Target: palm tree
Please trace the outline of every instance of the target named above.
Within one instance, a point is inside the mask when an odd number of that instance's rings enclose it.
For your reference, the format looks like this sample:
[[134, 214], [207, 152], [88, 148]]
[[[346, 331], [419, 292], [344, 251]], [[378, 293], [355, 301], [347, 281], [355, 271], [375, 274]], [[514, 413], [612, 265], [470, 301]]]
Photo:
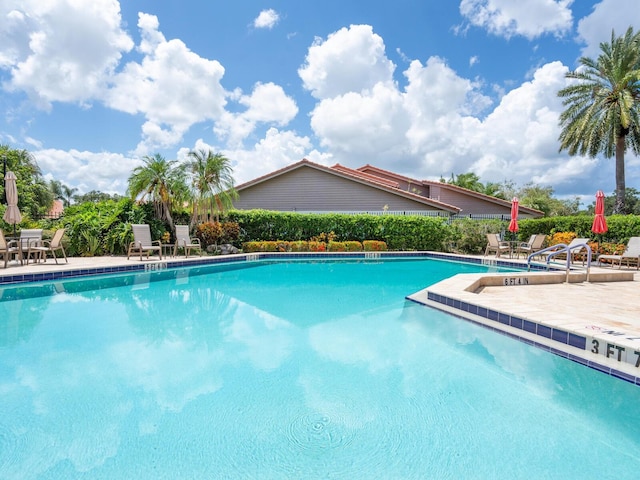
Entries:
[[193, 196], [194, 200], [193, 207], [192, 223], [211, 220], [212, 214], [218, 222], [219, 214], [232, 207], [232, 201], [238, 197], [234, 187], [233, 171], [230, 164], [230, 160], [220, 153], [214, 153], [210, 150], [201, 149], [197, 151], [190, 151], [188, 155], [190, 159], [187, 169], [191, 175]]
[[625, 35], [617, 38], [612, 31], [611, 43], [600, 43], [601, 52], [596, 61], [585, 56], [580, 59], [581, 68], [566, 74], [566, 78], [575, 79], [577, 82], [559, 91], [558, 95], [563, 98], [563, 105], [568, 108], [560, 114], [560, 123], [562, 130], [560, 137], [560, 150], [566, 149], [570, 155], [580, 154], [595, 158], [597, 154], [602, 153], [608, 158], [615, 156], [616, 199], [614, 213], [623, 213], [625, 208], [625, 166], [624, 159], [626, 150], [630, 148], [636, 155], [640, 154], [640, 34], [635, 34], [630, 26]]
[[181, 168], [177, 166], [177, 160], [168, 161], [158, 153], [153, 156], [146, 156], [142, 158], [144, 164], [134, 169], [128, 180], [128, 194], [134, 200], [143, 200], [148, 199], [152, 201], [157, 218], [168, 223], [169, 227], [173, 232], [174, 226], [172, 214], [172, 206], [180, 200], [184, 187], [184, 176]]
[[78, 190], [78, 188], [68, 186], [63, 184], [61, 187], [62, 189], [63, 194], [63, 198], [65, 206], [70, 206], [75, 194]]

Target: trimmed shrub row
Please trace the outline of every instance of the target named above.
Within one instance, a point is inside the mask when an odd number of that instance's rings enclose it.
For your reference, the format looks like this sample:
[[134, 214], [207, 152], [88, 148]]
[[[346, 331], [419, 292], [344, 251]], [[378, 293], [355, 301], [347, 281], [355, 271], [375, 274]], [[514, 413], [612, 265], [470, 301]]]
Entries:
[[371, 240], [367, 240], [363, 242], [355, 241], [347, 241], [343, 242], [333, 241], [328, 242], [314, 241], [256, 241], [244, 242], [242, 245], [243, 252], [247, 253], [262, 252], [347, 252], [374, 251], [387, 251], [387, 246], [385, 242]]

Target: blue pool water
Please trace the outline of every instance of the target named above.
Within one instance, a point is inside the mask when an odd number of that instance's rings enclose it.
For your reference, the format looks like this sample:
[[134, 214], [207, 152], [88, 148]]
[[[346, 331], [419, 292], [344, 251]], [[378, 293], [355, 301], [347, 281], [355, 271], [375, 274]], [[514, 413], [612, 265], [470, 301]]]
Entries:
[[0, 478], [15, 479], [205, 479], [396, 479], [633, 478], [640, 469], [640, 388], [446, 314], [404, 300], [405, 296], [456, 273], [487, 271], [485, 267], [430, 260], [262, 263], [261, 262], [0, 288]]

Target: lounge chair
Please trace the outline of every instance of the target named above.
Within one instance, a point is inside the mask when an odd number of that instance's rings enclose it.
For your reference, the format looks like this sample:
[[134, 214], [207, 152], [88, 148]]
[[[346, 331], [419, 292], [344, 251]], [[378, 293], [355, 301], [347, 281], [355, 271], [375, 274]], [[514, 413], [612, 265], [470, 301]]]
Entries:
[[586, 258], [586, 251], [585, 247], [580, 245], [585, 245], [589, 242], [589, 238], [575, 238], [568, 244], [568, 248], [571, 256], [571, 263], [575, 263], [579, 256], [584, 266]]
[[524, 242], [517, 245], [515, 252], [517, 258], [519, 258], [520, 254], [524, 254], [525, 257], [529, 255], [542, 249], [542, 247], [546, 239], [546, 235], [542, 234], [534, 234], [530, 237], [528, 242]]
[[20, 236], [18, 240], [21, 253], [24, 256], [26, 256], [27, 264], [29, 260], [29, 248], [41, 245], [42, 241], [42, 237], [43, 229], [24, 229], [20, 231]]
[[501, 241], [498, 234], [486, 234], [487, 239], [488, 243], [485, 250], [485, 256], [492, 252], [495, 252], [497, 258], [503, 253], [511, 253], [511, 248], [510, 243], [505, 241]]
[[603, 259], [611, 260], [612, 267], [617, 262], [620, 269], [623, 261], [625, 261], [628, 268], [630, 262], [635, 262], [638, 269], [640, 269], [640, 237], [631, 237], [628, 242], [625, 250], [622, 254], [616, 255], [600, 255], [598, 258], [598, 265], [600, 265]]
[[57, 260], [56, 251], [62, 251], [62, 253], [66, 263], [69, 263], [62, 243], [62, 239], [65, 232], [64, 228], [56, 230], [51, 240], [44, 240], [39, 243], [31, 245], [28, 250], [27, 257], [27, 261], [34, 253], [34, 261], [41, 259], [46, 262], [47, 254], [51, 252], [56, 264], [58, 264]]
[[162, 244], [160, 240], [152, 241], [151, 239], [150, 226], [147, 224], [132, 224], [131, 226], [133, 231], [134, 241], [129, 244], [127, 259], [129, 259], [132, 254], [139, 254], [142, 262], [142, 256], [145, 251], [148, 259], [152, 251], [157, 251], [161, 261], [162, 259]]
[[174, 256], [177, 256], [178, 249], [183, 249], [186, 258], [188, 257], [191, 250], [198, 250], [200, 255], [202, 254], [202, 251], [200, 239], [190, 237], [189, 229], [189, 225], [176, 225], [176, 238], [174, 250]]
[[18, 242], [15, 240], [7, 241], [1, 229], [0, 232], [0, 257], [4, 259], [4, 268], [7, 268], [8, 262], [12, 256], [20, 260], [21, 264], [23, 263], [21, 252]]
[[[581, 251], [585, 248], [584, 245], [588, 243], [589, 239], [587, 238], [574, 238], [566, 247], [568, 249], [570, 257], [570, 263], [574, 263], [578, 258], [579, 254], [583, 265], [584, 265], [586, 257], [586, 253]], [[543, 254], [548, 256], [565, 249], [564, 247], [558, 247], [557, 249], [548, 251]], [[563, 254], [561, 254], [562, 259], [567, 257]], [[553, 255], [553, 258], [558, 258], [558, 255]], [[585, 253], [583, 256], [581, 253]]]

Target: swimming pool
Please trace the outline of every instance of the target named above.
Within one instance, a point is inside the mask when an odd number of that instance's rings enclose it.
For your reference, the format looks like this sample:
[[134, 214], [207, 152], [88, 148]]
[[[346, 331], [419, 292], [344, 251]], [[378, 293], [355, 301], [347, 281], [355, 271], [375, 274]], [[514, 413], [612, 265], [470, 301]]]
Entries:
[[15, 286], [2, 289], [0, 350], [0, 477], [13, 478], [368, 478], [588, 478], [596, 476], [630, 477], [640, 468], [640, 416], [637, 412], [639, 388], [478, 326], [405, 300], [405, 296], [456, 273], [486, 271], [486, 267], [431, 260], [395, 260], [391, 261], [331, 261], [255, 262]]

